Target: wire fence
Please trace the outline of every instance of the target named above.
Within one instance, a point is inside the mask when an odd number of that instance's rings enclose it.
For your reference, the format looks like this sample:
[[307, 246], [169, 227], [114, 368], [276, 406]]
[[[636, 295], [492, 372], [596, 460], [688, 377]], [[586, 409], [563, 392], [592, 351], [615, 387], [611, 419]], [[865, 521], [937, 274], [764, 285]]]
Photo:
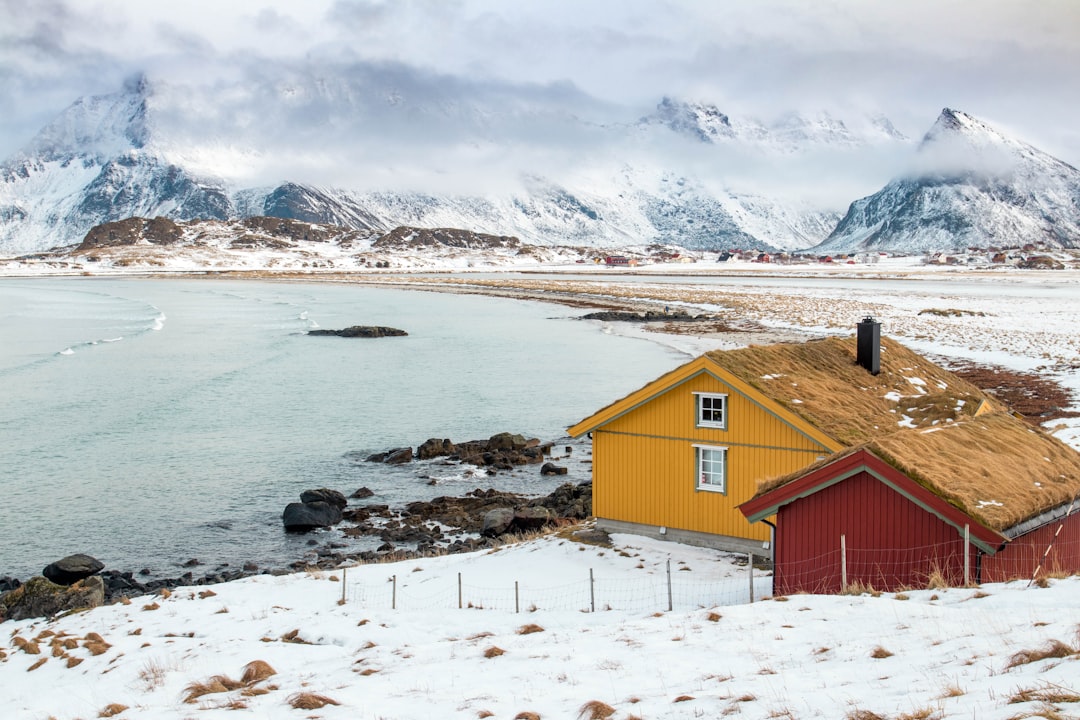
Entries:
[[602, 575], [590, 570], [579, 579], [556, 585], [511, 579], [497, 586], [475, 584], [463, 573], [440, 580], [423, 579], [394, 575], [378, 582], [352, 580], [345, 569], [342, 581], [340, 601], [364, 607], [405, 610], [448, 609], [478, 609], [520, 613], [540, 610], [593, 612], [613, 610], [651, 612], [692, 609], [748, 603], [772, 593], [772, 577], [748, 564], [744, 575], [712, 580], [699, 580], [683, 572], [672, 572], [669, 561], [666, 573], [635, 578]]

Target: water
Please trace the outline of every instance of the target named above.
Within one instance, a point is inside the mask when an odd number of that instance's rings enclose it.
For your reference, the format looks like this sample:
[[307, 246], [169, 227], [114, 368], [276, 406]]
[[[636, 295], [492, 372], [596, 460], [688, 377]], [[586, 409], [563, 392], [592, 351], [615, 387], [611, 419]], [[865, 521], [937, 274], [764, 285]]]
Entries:
[[[322, 284], [295, 284], [186, 279], [180, 280], [60, 278], [0, 281], [0, 475], [5, 499], [0, 505], [0, 574], [26, 578], [65, 554], [87, 551], [115, 569], [150, 569], [153, 576], [178, 575], [181, 563], [194, 556], [207, 564], [282, 566], [309, 551], [307, 537], [283, 533], [279, 514], [303, 489], [326, 486], [348, 493], [364, 485], [378, 493], [372, 501], [393, 504], [490, 486], [539, 494], [558, 484], [535, 473], [476, 480], [457, 467], [395, 468], [355, 461], [356, 456], [421, 442], [432, 436], [468, 441], [506, 430], [553, 441], [563, 437], [566, 427], [670, 369], [683, 358], [652, 342], [602, 334], [596, 324], [571, 320], [579, 312], [552, 305], [502, 299]], [[310, 327], [338, 328], [356, 324], [387, 325], [407, 330], [409, 338], [362, 339], [306, 336]]]

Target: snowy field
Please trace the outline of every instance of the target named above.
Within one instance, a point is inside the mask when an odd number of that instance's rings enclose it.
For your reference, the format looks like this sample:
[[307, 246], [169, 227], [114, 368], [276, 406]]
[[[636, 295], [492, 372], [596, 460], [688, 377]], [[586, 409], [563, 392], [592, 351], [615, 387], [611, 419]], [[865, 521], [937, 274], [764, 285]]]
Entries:
[[[184, 588], [54, 620], [5, 622], [0, 667], [6, 717], [21, 718], [316, 718], [369, 719], [638, 717], [643, 718], [970, 718], [1077, 717], [1080, 705], [1080, 577], [1051, 580], [1047, 588], [1020, 583], [875, 596], [795, 596], [730, 605], [710, 601], [707, 591], [668, 612], [664, 595], [654, 609], [591, 606], [572, 586], [593, 569], [595, 586], [664, 584], [669, 561], [675, 586], [738, 587], [749, 593], [747, 569], [724, 553], [616, 534], [611, 548], [551, 536], [476, 554], [362, 566], [342, 572], [255, 577], [210, 588]], [[521, 585], [550, 589], [552, 599], [576, 597], [579, 607], [552, 610], [537, 604], [489, 608], [474, 600], [479, 588], [505, 588], [519, 577]], [[427, 597], [423, 609], [391, 608], [393, 587], [399, 599]], [[244, 683], [245, 666], [260, 660], [275, 674], [258, 673]], [[457, 609], [458, 573], [467, 599]], [[1062, 657], [1032, 659], [1044, 649]]]

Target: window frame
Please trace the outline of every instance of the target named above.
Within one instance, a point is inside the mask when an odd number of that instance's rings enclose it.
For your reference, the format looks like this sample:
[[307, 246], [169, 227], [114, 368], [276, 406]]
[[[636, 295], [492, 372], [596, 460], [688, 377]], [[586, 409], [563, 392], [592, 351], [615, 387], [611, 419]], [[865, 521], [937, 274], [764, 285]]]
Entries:
[[[695, 426], [699, 428], [719, 429], [726, 430], [728, 423], [728, 395], [725, 393], [694, 392], [695, 398]], [[722, 414], [722, 418], [719, 422], [714, 420], [708, 420], [704, 419], [705, 407], [705, 400], [715, 401], [720, 399], [722, 407], [720, 411]], [[715, 408], [710, 408], [710, 412], [716, 413]]]
[[[726, 495], [728, 482], [728, 447], [697, 444], [694, 444], [695, 458], [694, 464], [695, 468], [695, 491], [715, 492]], [[703, 467], [706, 461], [705, 452], [718, 453], [722, 456], [719, 461], [722, 483], [706, 482], [704, 478], [705, 471]], [[710, 459], [709, 464], [716, 464], [718, 460]], [[710, 475], [715, 474], [715, 470], [710, 470]]]

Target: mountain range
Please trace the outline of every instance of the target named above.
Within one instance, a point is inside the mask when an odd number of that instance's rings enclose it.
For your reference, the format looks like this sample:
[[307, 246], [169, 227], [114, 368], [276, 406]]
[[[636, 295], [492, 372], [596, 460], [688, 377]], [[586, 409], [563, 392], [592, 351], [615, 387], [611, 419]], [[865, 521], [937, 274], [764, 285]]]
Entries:
[[[1080, 174], [1076, 169], [959, 111], [945, 109], [917, 146], [882, 116], [840, 118], [830, 113], [788, 114], [770, 122], [727, 115], [714, 105], [664, 98], [645, 116], [634, 117], [563, 88], [445, 86], [447, 81], [374, 71], [341, 77], [276, 78], [259, 87], [198, 90], [135, 77], [116, 93], [78, 99], [0, 167], [0, 254], [28, 253], [81, 243], [93, 227], [133, 217], [233, 221], [264, 215], [381, 234], [400, 226], [462, 228], [478, 233], [519, 238], [526, 245], [625, 248], [665, 243], [693, 250], [740, 248], [838, 253], [868, 249], [904, 253], [1041, 242], [1054, 247], [1080, 247]], [[884, 157], [908, 159], [880, 191], [852, 202], [837, 191], [873, 182], [864, 177], [857, 184], [844, 169], [872, 164]]]

